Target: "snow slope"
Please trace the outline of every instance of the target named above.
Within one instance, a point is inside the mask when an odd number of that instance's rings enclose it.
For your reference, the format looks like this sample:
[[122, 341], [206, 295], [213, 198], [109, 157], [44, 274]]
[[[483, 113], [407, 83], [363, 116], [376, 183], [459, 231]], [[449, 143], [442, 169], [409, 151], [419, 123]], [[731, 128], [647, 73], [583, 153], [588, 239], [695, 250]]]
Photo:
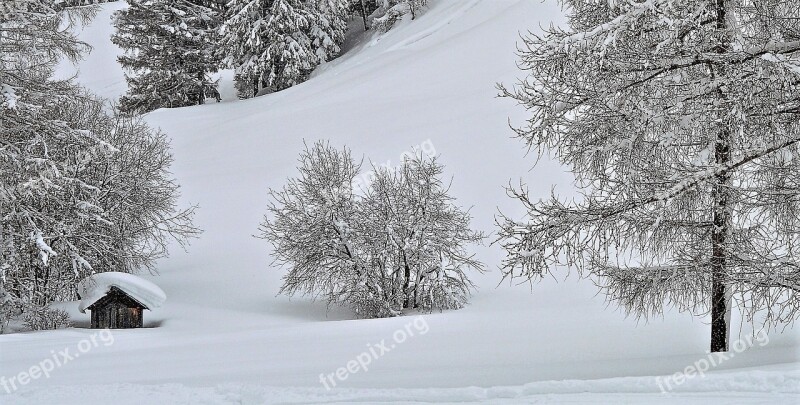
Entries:
[[[515, 48], [520, 32], [562, 20], [554, 1], [504, 0], [432, 0], [430, 9], [414, 22], [406, 21], [383, 37], [362, 37], [349, 43], [349, 53], [319, 69], [312, 80], [282, 92], [245, 101], [234, 101], [229, 80], [223, 84], [223, 103], [153, 112], [146, 119], [173, 138], [175, 175], [183, 187], [183, 202], [199, 204], [197, 224], [206, 231], [185, 253], [178, 250], [159, 264], [160, 277], [150, 277], [171, 299], [161, 308], [145, 314], [146, 329], [113, 331], [112, 338], [92, 346], [76, 358], [7, 395], [0, 385], [0, 403], [135, 403], [390, 402], [567, 402], [702, 403], [706, 401], [784, 403], [800, 400], [800, 333], [797, 328], [770, 332], [767, 344], [756, 344], [664, 395], [655, 376], [671, 375], [705, 358], [709, 331], [706, 320], [674, 313], [643, 323], [607, 306], [589, 281], [547, 279], [532, 286], [503, 283], [496, 268], [503, 255], [498, 246], [477, 247], [478, 256], [494, 271], [473, 277], [480, 288], [469, 307], [459, 311], [423, 315], [425, 328], [416, 328], [413, 317], [356, 321], [348, 311], [301, 299], [276, 296], [282, 271], [270, 265], [268, 244], [254, 237], [265, 210], [268, 187], [280, 187], [295, 171], [296, 157], [304, 142], [327, 139], [379, 164], [397, 164], [402, 153], [420, 144], [433, 145], [453, 180], [452, 193], [461, 205], [472, 207], [474, 226], [491, 234], [496, 210], [521, 214], [519, 205], [505, 196], [503, 185], [525, 179], [534, 195], [546, 196], [557, 183], [559, 193], [569, 194], [571, 177], [558, 165], [545, 161], [530, 171], [533, 162], [508, 127], [508, 120], [521, 123], [526, 113], [507, 100], [495, 99], [497, 82], [512, 83], [517, 76]], [[12, 377], [64, 349], [76, 353], [97, 331], [78, 329], [0, 336], [0, 376]], [[80, 35], [96, 49], [78, 68], [77, 79], [102, 96], [116, 98], [125, 91], [124, 77], [113, 61], [118, 50], [108, 41], [110, 12], [125, 5], [112, 2]], [[319, 380], [385, 340], [392, 349], [328, 391]], [[78, 302], [65, 304], [81, 327], [88, 325], [88, 315], [78, 314]], [[398, 330], [416, 333], [401, 344], [395, 339]], [[735, 325], [744, 338], [752, 331]], [[76, 71], [65, 65], [62, 76]]]

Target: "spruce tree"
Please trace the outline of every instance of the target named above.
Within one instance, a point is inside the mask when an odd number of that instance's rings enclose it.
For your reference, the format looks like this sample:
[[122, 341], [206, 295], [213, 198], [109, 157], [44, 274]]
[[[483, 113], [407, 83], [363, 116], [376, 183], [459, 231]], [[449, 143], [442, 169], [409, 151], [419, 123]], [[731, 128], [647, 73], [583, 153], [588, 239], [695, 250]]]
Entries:
[[711, 352], [728, 351], [731, 308], [734, 301], [750, 322], [789, 322], [800, 316], [800, 215], [800, 150], [800, 77], [797, 70], [800, 46], [797, 24], [800, 8], [796, 3], [767, 0], [652, 0], [644, 2], [564, 0], [569, 12], [569, 25], [524, 39], [521, 66], [529, 75], [514, 89], [502, 93], [523, 103], [533, 115], [518, 136], [541, 154], [550, 154], [572, 169], [584, 197], [572, 203], [554, 197], [538, 202], [522, 189], [509, 189], [528, 211], [527, 220], [500, 216], [500, 244], [509, 252], [503, 268], [507, 277], [538, 278], [562, 264], [599, 283], [609, 300], [640, 316], [662, 313], [664, 305], [711, 317]]
[[221, 18], [221, 3], [214, 0], [129, 0], [130, 7], [115, 14], [116, 33], [111, 40], [124, 50], [125, 54], [118, 57], [119, 62], [127, 71], [128, 92], [120, 101], [120, 107], [123, 111], [141, 113], [164, 107], [177, 107], [204, 104], [207, 96], [219, 99], [216, 82], [211, 82], [210, 75], [217, 71], [220, 63], [214, 50]]
[[341, 45], [344, 41], [347, 30], [348, 10], [348, 5], [346, 0], [311, 0], [311, 10], [315, 16], [312, 21], [309, 33], [312, 40], [312, 45], [319, 63], [327, 62], [338, 56], [341, 50]]
[[307, 75], [315, 65], [316, 55], [312, 48], [312, 41], [308, 34], [314, 15], [306, 8], [306, 4], [298, 0], [233, 0], [230, 4], [229, 17], [223, 27], [222, 32], [221, 49], [226, 51], [226, 63], [235, 69], [235, 79], [240, 98], [253, 97], [263, 90], [271, 92], [281, 90], [303, 81]]
[[341, 0], [234, 0], [229, 4], [228, 17], [223, 27], [220, 48], [227, 65], [235, 70], [235, 79], [240, 98], [250, 98], [261, 92], [273, 92], [282, 90], [305, 81], [310, 73], [321, 63], [332, 59], [338, 55], [346, 30], [346, 3]]

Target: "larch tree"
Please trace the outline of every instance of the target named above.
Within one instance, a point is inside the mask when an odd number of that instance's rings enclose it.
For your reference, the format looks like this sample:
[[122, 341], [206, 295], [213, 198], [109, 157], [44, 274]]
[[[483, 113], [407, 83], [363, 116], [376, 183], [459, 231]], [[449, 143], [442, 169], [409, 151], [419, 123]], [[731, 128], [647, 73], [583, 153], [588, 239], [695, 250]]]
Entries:
[[359, 316], [367, 318], [396, 316], [408, 309], [427, 311], [462, 308], [466, 303], [473, 287], [466, 274], [471, 270], [482, 271], [483, 267], [469, 251], [468, 245], [482, 241], [484, 235], [469, 228], [470, 216], [455, 205], [440, 177], [443, 169], [437, 162], [419, 157], [408, 160], [398, 172], [376, 168], [376, 181], [364, 195], [354, 193], [353, 183], [361, 168], [347, 149], [339, 151], [322, 142], [302, 152], [300, 159], [300, 176], [292, 179], [281, 190], [272, 190], [268, 214], [262, 224], [262, 237], [272, 244], [274, 261], [288, 269], [281, 292], [290, 295], [299, 294], [324, 299], [328, 304], [350, 306]]
[[666, 305], [711, 318], [711, 352], [728, 351], [731, 307], [736, 304], [747, 321], [769, 325], [794, 321], [800, 314], [800, 183], [800, 4], [774, 0], [563, 0], [570, 23], [526, 38], [521, 49], [521, 66], [528, 76], [512, 89], [500, 87], [502, 94], [520, 101], [533, 115], [517, 132], [519, 137], [540, 154], [553, 156], [573, 171], [582, 198], [572, 202], [553, 197], [536, 201], [523, 187], [509, 188], [510, 195], [520, 200], [528, 212], [526, 220], [499, 215], [499, 242], [509, 254], [502, 265], [506, 277], [538, 278], [558, 267], [576, 268], [582, 276], [593, 278], [608, 298], [640, 317], [661, 313]]
[[129, 0], [129, 7], [116, 13], [114, 23], [117, 30], [111, 41], [124, 50], [124, 54], [117, 59], [127, 72], [128, 92], [120, 99], [120, 108], [125, 112], [142, 113], [165, 107], [180, 107], [205, 103], [206, 97], [213, 97], [220, 101], [216, 83], [209, 76], [217, 71], [221, 63], [216, 56], [215, 47], [222, 16], [222, 3], [216, 0]]
[[[46, 243], [47, 238], [42, 219], [53, 210], [66, 207], [75, 214], [77, 202], [89, 195], [91, 187], [73, 179], [75, 159], [65, 158], [62, 153], [67, 151], [102, 154], [106, 148], [99, 139], [69, 126], [51, 112], [60, 106], [74, 101], [82, 96], [70, 82], [50, 79], [61, 57], [75, 62], [89, 46], [78, 41], [71, 31], [74, 23], [86, 23], [93, 15], [93, 8], [65, 9], [52, 0], [36, 0], [0, 9], [0, 213], [0, 288], [3, 292], [3, 307], [20, 309], [43, 297], [42, 285], [27, 284], [23, 289], [18, 286], [23, 275], [29, 280], [41, 280], [47, 275], [42, 265], [49, 261], [53, 251]], [[4, 310], [2, 323], [7, 322], [11, 312]], [[65, 197], [73, 202], [55, 203]]]

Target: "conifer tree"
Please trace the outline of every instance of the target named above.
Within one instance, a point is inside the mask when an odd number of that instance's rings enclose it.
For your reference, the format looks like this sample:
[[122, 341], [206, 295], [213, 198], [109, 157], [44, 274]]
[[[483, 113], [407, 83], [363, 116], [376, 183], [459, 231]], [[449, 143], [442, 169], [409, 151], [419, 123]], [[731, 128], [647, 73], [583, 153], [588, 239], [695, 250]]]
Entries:
[[311, 0], [311, 7], [314, 17], [310, 26], [310, 37], [312, 40], [312, 46], [318, 59], [318, 63], [323, 63], [329, 61], [338, 56], [341, 50], [341, 45], [344, 41], [347, 30], [348, 10], [348, 5], [346, 0]]
[[235, 69], [235, 79], [240, 98], [250, 98], [262, 92], [273, 92], [282, 90], [305, 81], [315, 67], [338, 56], [347, 28], [347, 3], [343, 0], [232, 0], [223, 29], [219, 48], [228, 67]]
[[309, 32], [314, 16], [300, 0], [233, 0], [230, 4], [229, 17], [223, 26], [220, 48], [226, 53], [226, 63], [236, 71], [235, 76], [237, 88], [241, 98], [253, 97], [263, 90], [270, 92], [282, 90], [303, 81], [316, 64], [316, 58]]
[[210, 79], [210, 75], [217, 71], [220, 63], [214, 50], [221, 18], [221, 3], [214, 0], [129, 0], [130, 7], [115, 14], [115, 25], [118, 31], [112, 38], [113, 42], [124, 50], [125, 54], [118, 57], [119, 62], [127, 71], [128, 92], [120, 101], [120, 107], [123, 111], [141, 113], [164, 107], [180, 107], [205, 103], [206, 97], [215, 97], [219, 102], [219, 94], [216, 88], [217, 84]]
[[664, 305], [711, 316], [711, 352], [728, 351], [732, 303], [752, 322], [790, 322], [800, 316], [800, 185], [797, 181], [800, 175], [800, 36], [798, 3], [772, 0], [664, 0], [630, 1], [563, 0], [570, 16], [567, 28], [550, 28], [544, 35], [527, 37], [522, 48], [522, 67], [529, 75], [513, 90], [503, 89], [503, 94], [524, 104], [533, 115], [517, 135], [531, 148], [553, 156], [572, 169], [584, 198], [572, 203], [553, 197], [539, 202], [519, 188], [508, 190], [528, 210], [528, 220], [500, 216], [499, 243], [509, 252], [503, 268], [507, 277], [539, 278], [559, 265], [571, 267], [600, 284], [608, 299], [641, 316], [662, 313]]

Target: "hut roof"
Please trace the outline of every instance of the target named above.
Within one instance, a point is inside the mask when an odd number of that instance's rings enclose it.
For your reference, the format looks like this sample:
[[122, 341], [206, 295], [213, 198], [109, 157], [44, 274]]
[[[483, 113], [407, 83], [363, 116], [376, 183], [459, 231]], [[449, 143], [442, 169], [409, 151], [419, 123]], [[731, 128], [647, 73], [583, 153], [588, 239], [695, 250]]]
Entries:
[[131, 274], [116, 272], [107, 272], [92, 275], [82, 280], [78, 285], [78, 291], [82, 299], [79, 306], [79, 310], [83, 313], [88, 308], [108, 294], [112, 287], [115, 287], [122, 291], [141, 304], [147, 309], [151, 309], [160, 307], [166, 299], [166, 295], [163, 290], [151, 282]]

